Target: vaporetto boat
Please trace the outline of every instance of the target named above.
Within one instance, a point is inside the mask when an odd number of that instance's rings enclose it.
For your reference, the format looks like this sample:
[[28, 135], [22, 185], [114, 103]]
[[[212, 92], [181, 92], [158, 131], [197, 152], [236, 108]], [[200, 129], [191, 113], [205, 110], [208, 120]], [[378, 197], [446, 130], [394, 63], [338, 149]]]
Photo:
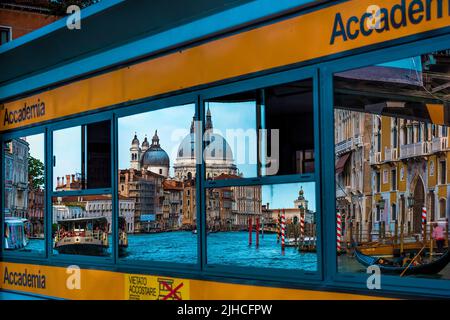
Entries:
[[109, 246], [108, 237], [108, 223], [106, 217], [97, 217], [93, 218], [83, 218], [67, 219], [58, 221], [58, 228], [54, 240], [54, 249], [58, 251], [58, 253], [69, 254], [94, 255], [106, 255]]

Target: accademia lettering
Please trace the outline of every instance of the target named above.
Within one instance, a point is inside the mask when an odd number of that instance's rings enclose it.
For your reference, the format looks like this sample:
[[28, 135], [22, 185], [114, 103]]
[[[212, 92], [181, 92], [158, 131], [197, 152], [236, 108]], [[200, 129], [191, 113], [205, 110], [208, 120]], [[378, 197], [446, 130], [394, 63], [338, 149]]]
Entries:
[[7, 267], [5, 266], [3, 283], [8, 285], [21, 286], [30, 288], [34, 288], [45, 289], [46, 287], [46, 279], [45, 275], [41, 274], [39, 269], [38, 274], [28, 273], [26, 268], [23, 272], [9, 272]]
[[25, 103], [23, 108], [13, 111], [9, 111], [6, 107], [5, 112], [4, 121], [4, 125], [10, 125], [34, 118], [41, 117], [45, 115], [45, 103], [38, 100], [38, 102], [32, 105], [28, 105]]
[[[337, 13], [335, 17], [330, 43], [332, 46], [339, 37], [344, 41], [354, 40], [361, 36], [369, 36], [374, 32], [381, 33], [392, 30], [390, 28], [397, 29], [418, 24], [425, 20], [429, 21], [432, 19], [440, 19], [445, 16], [450, 16], [450, 0], [402, 0], [390, 8], [379, 8], [376, 13], [366, 12], [360, 17], [352, 16], [345, 21], [342, 17], [341, 13]], [[444, 10], [444, 4], [447, 4], [447, 10]], [[374, 5], [377, 3], [374, 0]]]

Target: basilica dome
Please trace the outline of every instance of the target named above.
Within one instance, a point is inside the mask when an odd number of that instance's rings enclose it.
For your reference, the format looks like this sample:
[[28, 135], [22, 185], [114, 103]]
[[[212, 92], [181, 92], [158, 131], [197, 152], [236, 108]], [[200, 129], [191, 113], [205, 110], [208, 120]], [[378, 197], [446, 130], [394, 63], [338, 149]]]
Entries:
[[159, 138], [156, 131], [154, 137], [152, 138], [152, 142], [151, 146], [147, 149], [143, 155], [141, 160], [141, 164], [143, 168], [156, 167], [169, 167], [170, 161], [168, 154], [161, 147], [159, 143]]
[[[232, 150], [230, 146], [226, 140], [219, 134], [213, 133], [208, 136], [205, 142], [205, 149], [204, 156], [205, 160], [213, 160], [228, 161], [233, 162], [233, 157]], [[195, 148], [194, 150], [195, 142], [194, 144], [195, 134], [190, 132], [182, 141], [178, 149], [177, 156], [177, 160], [188, 159], [195, 159]]]

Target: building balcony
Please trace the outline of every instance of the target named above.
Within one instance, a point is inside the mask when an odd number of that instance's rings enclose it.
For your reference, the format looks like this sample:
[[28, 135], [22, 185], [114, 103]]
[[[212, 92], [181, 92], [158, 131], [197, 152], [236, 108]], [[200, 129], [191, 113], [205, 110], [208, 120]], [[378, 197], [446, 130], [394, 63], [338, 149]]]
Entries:
[[412, 144], [408, 144], [400, 146], [400, 159], [404, 159], [409, 158], [418, 157], [427, 155], [431, 153], [431, 146], [430, 142], [419, 142]]
[[358, 137], [354, 137], [338, 142], [335, 146], [335, 154], [338, 155], [348, 152], [362, 145], [362, 137], [360, 136], [356, 136]]
[[371, 152], [369, 155], [369, 161], [370, 165], [380, 164], [382, 162], [381, 159], [381, 152]]
[[432, 152], [438, 152], [447, 151], [448, 149], [448, 138], [446, 137], [438, 137], [432, 139]]
[[385, 157], [384, 161], [387, 162], [394, 161], [398, 160], [398, 149], [396, 148], [385, 148]]

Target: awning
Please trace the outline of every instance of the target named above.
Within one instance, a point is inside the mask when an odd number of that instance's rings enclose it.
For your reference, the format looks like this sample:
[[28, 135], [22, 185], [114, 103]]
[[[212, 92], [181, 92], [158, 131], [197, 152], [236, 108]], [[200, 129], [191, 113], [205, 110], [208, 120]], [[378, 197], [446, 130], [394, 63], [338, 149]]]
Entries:
[[345, 155], [340, 156], [336, 163], [335, 167], [336, 173], [337, 174], [341, 173], [344, 169], [346, 163], [350, 155], [350, 153], [343, 154]]

